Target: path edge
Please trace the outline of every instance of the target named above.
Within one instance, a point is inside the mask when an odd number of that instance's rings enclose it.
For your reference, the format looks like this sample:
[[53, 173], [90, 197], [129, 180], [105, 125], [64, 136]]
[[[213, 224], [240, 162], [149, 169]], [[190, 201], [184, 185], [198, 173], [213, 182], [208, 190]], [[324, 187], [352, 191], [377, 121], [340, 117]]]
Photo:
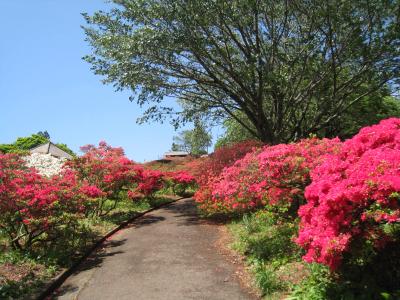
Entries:
[[97, 241], [75, 262], [67, 269], [63, 271], [52, 279], [45, 286], [42, 290], [25, 299], [33, 299], [42, 300], [49, 299], [48, 297], [52, 295], [56, 289], [60, 287], [65, 281], [68, 277], [72, 275], [85, 260], [111, 236], [127, 226], [135, 220], [151, 212], [172, 204], [178, 201], [185, 199], [189, 199], [191, 197], [181, 197], [170, 202], [164, 203], [152, 208], [142, 212], [123, 222], [113, 229], [107, 233], [101, 238]]

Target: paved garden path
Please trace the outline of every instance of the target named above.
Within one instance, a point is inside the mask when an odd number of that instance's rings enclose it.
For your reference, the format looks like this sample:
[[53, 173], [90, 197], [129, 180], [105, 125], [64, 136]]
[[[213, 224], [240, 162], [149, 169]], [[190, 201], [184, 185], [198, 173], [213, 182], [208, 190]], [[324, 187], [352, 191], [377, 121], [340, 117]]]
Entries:
[[197, 215], [195, 206], [192, 199], [184, 199], [152, 212], [136, 220], [132, 225], [116, 234], [106, 243], [104, 247], [86, 261], [76, 273], [69, 278], [59, 289], [54, 299], [105, 299], [109, 300], [132, 299], [144, 300], [161, 299], [231, 299], [254, 299], [242, 289], [235, 275], [235, 266], [228, 262], [220, 253], [215, 245], [219, 235], [218, 230], [212, 225], [202, 224]]

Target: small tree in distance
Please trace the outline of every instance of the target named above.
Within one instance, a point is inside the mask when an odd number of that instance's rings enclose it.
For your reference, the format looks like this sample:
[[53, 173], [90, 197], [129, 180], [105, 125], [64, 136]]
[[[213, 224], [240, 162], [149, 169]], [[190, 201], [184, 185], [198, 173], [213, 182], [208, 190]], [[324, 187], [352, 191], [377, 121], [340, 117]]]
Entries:
[[174, 142], [172, 148], [173, 151], [185, 151], [191, 154], [196, 156], [208, 153], [208, 147], [210, 147], [212, 143], [212, 139], [211, 135], [207, 132], [206, 128], [199, 120], [195, 121], [194, 128], [191, 130], [185, 130], [181, 132], [179, 136], [174, 136]]

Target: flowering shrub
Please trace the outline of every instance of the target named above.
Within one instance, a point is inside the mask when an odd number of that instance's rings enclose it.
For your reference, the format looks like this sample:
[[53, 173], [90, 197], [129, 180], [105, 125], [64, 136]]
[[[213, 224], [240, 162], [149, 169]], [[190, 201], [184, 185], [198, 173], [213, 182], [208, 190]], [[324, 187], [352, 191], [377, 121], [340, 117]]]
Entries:
[[354, 137], [344, 142], [340, 152], [330, 154], [322, 164], [314, 169], [311, 174], [312, 182], [306, 189], [305, 195], [307, 203], [300, 208], [299, 213], [301, 219], [299, 235], [296, 242], [307, 251], [304, 259], [309, 262], [318, 262], [329, 266], [332, 270], [336, 270], [342, 262], [344, 254], [353, 254], [360, 258], [360, 252], [382, 251], [387, 243], [399, 241], [400, 209], [400, 119], [393, 118], [382, 121], [377, 125], [364, 128]]
[[128, 192], [128, 197], [133, 199], [137, 197], [137, 193], [151, 199], [154, 198], [154, 193], [163, 188], [164, 186], [164, 182], [163, 178], [164, 174], [158, 170], [144, 169], [140, 171], [140, 179], [135, 189]]
[[206, 185], [209, 181], [209, 177], [213, 177], [217, 176], [221, 173], [224, 168], [230, 166], [250, 152], [254, 149], [262, 146], [261, 142], [250, 140], [246, 141], [240, 142], [237, 143], [221, 147], [217, 149], [208, 157], [203, 160], [199, 160], [197, 164], [190, 167], [191, 172], [195, 175], [200, 186]]
[[218, 182], [220, 175], [224, 168], [231, 166], [238, 160], [244, 157], [248, 153], [261, 146], [261, 143], [257, 141], [244, 141], [219, 148], [210, 156], [202, 160], [195, 161], [189, 167], [191, 173], [195, 175], [197, 183], [199, 187], [194, 196], [195, 200], [203, 211], [211, 213], [219, 211], [220, 203], [212, 201], [212, 193], [215, 183]]
[[205, 212], [243, 212], [267, 205], [274, 206], [295, 216], [298, 207], [303, 201], [303, 192], [310, 180], [308, 172], [322, 161], [322, 156], [328, 153], [337, 151], [341, 142], [337, 139], [330, 140], [326, 139], [321, 140], [313, 138], [290, 144], [282, 144], [274, 146], [267, 146], [249, 153], [243, 158], [235, 162], [233, 166], [224, 169], [220, 176], [215, 177], [201, 193], [196, 193], [196, 200]]
[[76, 174], [70, 170], [66, 170], [62, 176], [54, 176], [50, 178], [43, 177], [37, 173], [34, 169], [25, 167], [23, 160], [18, 155], [12, 154], [0, 155], [0, 229], [9, 239], [14, 248], [21, 249], [26, 249], [31, 247], [34, 243], [48, 239], [55, 236], [57, 231], [61, 226], [65, 226], [73, 222], [79, 217], [84, 209], [83, 203], [87, 199], [100, 196], [101, 192], [97, 187], [89, 185], [87, 182], [78, 182]]
[[[113, 148], [103, 141], [98, 146], [88, 145], [81, 147], [81, 150], [86, 153], [82, 156], [78, 157], [67, 163], [68, 166], [77, 172], [81, 180], [86, 180], [91, 184], [99, 187], [103, 193], [104, 197], [94, 199], [91, 203], [88, 203], [87, 207], [88, 211], [96, 215], [103, 215], [108, 213], [115, 208], [120, 198], [119, 195], [120, 191], [136, 184], [142, 179], [142, 168], [124, 156], [124, 152], [122, 148]], [[113, 200], [113, 205], [107, 208], [105, 204], [107, 200]]]
[[175, 195], [184, 195], [186, 191], [189, 187], [194, 187], [196, 183], [195, 177], [189, 174], [188, 172], [184, 171], [178, 171], [174, 172], [170, 172], [165, 174], [165, 179], [167, 183], [172, 189]]

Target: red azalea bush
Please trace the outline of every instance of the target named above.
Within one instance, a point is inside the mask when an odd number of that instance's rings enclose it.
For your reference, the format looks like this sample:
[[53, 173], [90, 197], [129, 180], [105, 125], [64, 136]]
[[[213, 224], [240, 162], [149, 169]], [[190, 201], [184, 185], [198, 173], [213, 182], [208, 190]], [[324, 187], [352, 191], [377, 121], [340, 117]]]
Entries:
[[216, 151], [203, 160], [199, 160], [198, 164], [190, 168], [192, 173], [195, 175], [200, 186], [206, 185], [209, 181], [209, 177], [213, 177], [217, 176], [222, 172], [224, 168], [230, 166], [240, 159], [244, 157], [248, 153], [262, 146], [262, 142], [251, 140], [236, 143], [221, 147], [215, 150]]
[[[86, 153], [83, 156], [75, 158], [66, 164], [78, 173], [81, 180], [86, 180], [90, 183], [99, 187], [104, 194], [104, 197], [98, 198], [88, 205], [87, 209], [96, 215], [101, 215], [106, 214], [116, 206], [119, 199], [119, 194], [124, 188], [128, 188], [138, 184], [143, 178], [143, 172], [142, 167], [130, 160], [125, 156], [122, 148], [116, 148], [109, 146], [106, 142], [102, 141], [98, 146], [88, 145], [81, 147], [81, 150]], [[105, 208], [105, 200], [114, 200], [114, 204], [109, 208]]]
[[187, 189], [196, 185], [196, 181], [195, 177], [190, 174], [186, 171], [176, 171], [174, 172], [170, 172], [165, 174], [165, 177], [164, 177], [166, 181], [168, 186], [172, 188], [174, 194], [179, 195], [184, 195]]
[[140, 173], [140, 179], [135, 189], [128, 192], [128, 197], [133, 199], [137, 198], [137, 195], [140, 194], [150, 199], [154, 198], [154, 194], [158, 191], [164, 187], [164, 173], [160, 171], [156, 170], [147, 169], [143, 169]]
[[24, 162], [18, 155], [12, 154], [0, 155], [0, 227], [9, 239], [12, 246], [18, 249], [27, 249], [39, 241], [43, 242], [55, 236], [58, 229], [76, 221], [84, 209], [84, 202], [91, 198], [100, 196], [101, 192], [98, 188], [87, 183], [78, 181], [75, 173], [70, 170], [66, 170], [64, 174], [49, 178], [40, 176], [34, 169], [24, 167]]
[[333, 270], [337, 269], [341, 264], [344, 254], [359, 256], [360, 251], [367, 251], [369, 247], [374, 251], [381, 251], [388, 242], [399, 242], [400, 207], [400, 119], [394, 118], [381, 121], [378, 125], [364, 128], [354, 137], [344, 142], [341, 150], [328, 156], [325, 161], [311, 173], [312, 182], [306, 189], [305, 196], [308, 202], [300, 208], [299, 213], [301, 219], [299, 235], [296, 242], [307, 251], [304, 259], [309, 262], [316, 262], [326, 264]]
[[298, 207], [303, 201], [303, 195], [304, 189], [310, 182], [309, 171], [322, 161], [322, 157], [327, 153], [335, 152], [341, 146], [338, 139], [329, 140], [312, 138], [295, 143], [272, 146], [268, 146], [250, 153], [230, 167], [224, 169], [220, 176], [215, 177], [207, 187], [207, 192], [211, 193], [211, 197], [205, 192], [196, 194], [196, 200], [204, 211], [211, 213], [220, 212], [228, 213], [248, 211], [266, 205], [274, 206], [295, 216]]
[[218, 182], [221, 172], [226, 168], [234, 164], [238, 160], [244, 157], [248, 153], [262, 146], [261, 142], [249, 140], [233, 144], [219, 148], [207, 158], [193, 162], [189, 167], [190, 172], [196, 177], [196, 180], [199, 187], [194, 196], [195, 199], [201, 209], [206, 212], [211, 213], [218, 210], [217, 208], [218, 204], [212, 201], [212, 193], [215, 183]]

